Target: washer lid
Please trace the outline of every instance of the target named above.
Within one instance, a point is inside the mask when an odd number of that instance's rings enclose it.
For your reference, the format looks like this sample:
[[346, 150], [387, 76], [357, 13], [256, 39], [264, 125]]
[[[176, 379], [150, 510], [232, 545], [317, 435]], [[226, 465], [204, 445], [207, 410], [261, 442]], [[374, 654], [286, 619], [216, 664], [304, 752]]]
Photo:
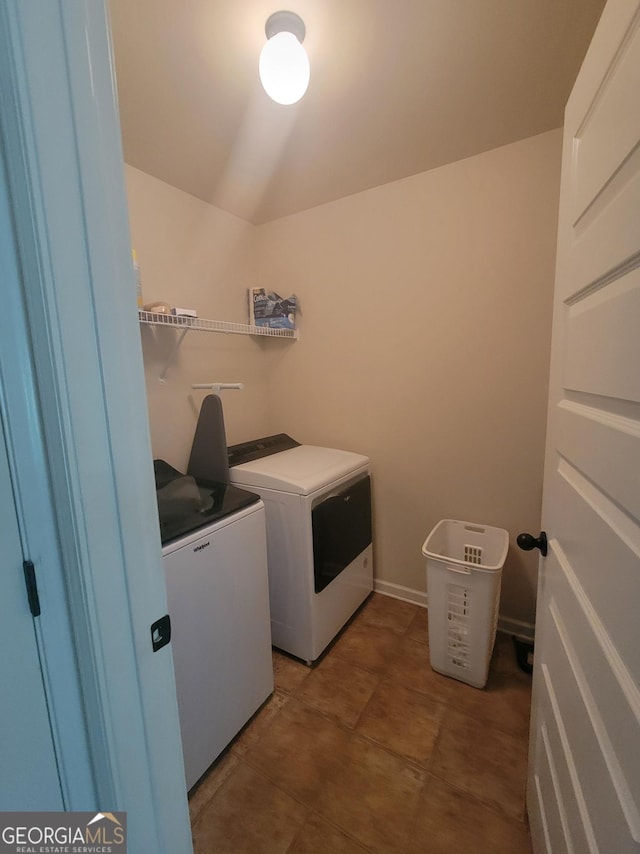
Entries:
[[307, 495], [326, 485], [331, 483], [358, 469], [367, 466], [369, 461], [366, 456], [340, 450], [307, 445], [300, 446], [229, 468], [231, 483], [258, 488], [267, 488]]
[[258, 495], [229, 484], [195, 478], [182, 474], [163, 460], [154, 460], [154, 467], [158, 510], [162, 545], [188, 534], [196, 530], [210, 525], [260, 500]]

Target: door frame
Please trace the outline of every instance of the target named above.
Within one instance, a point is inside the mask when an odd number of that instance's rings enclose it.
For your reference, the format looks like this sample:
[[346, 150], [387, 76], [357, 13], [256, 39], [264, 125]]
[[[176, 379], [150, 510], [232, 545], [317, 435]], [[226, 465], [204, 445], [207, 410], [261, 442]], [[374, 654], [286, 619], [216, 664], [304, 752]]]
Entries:
[[3, 297], [1, 365], [8, 445], [26, 551], [36, 566], [42, 613], [35, 621], [67, 809], [127, 810], [129, 849], [184, 854], [192, 849], [170, 646], [153, 654], [149, 625], [167, 612], [130, 244], [121, 145], [108, 17], [105, 2], [52, 0], [45, 4], [8, 0], [0, 6], [0, 130], [14, 220], [16, 265]]

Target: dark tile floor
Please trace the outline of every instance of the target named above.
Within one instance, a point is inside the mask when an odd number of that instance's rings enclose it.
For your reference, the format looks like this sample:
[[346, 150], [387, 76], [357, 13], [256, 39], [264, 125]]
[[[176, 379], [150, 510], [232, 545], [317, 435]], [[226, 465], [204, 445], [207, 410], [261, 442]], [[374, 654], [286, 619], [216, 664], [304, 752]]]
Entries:
[[195, 854], [419, 854], [531, 854], [524, 804], [531, 678], [518, 669], [510, 637], [498, 634], [487, 688], [479, 690], [435, 673], [429, 666], [427, 612], [416, 605], [374, 594], [314, 668], [274, 651], [275, 693], [224, 753], [189, 798]]

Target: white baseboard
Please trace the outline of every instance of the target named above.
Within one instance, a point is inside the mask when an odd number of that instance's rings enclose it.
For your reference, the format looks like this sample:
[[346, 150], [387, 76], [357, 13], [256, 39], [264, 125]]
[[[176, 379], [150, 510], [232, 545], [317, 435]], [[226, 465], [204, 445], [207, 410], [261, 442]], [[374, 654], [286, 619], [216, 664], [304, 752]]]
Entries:
[[[397, 599], [416, 604], [422, 607], [428, 607], [427, 596], [425, 592], [412, 589], [390, 582], [374, 579], [373, 587], [375, 592]], [[509, 634], [530, 642], [534, 641], [534, 625], [523, 621], [500, 614], [498, 620], [497, 630], [504, 633]]]
[[498, 620], [497, 630], [501, 632], [515, 636], [531, 643], [534, 641], [535, 625], [500, 614]]
[[400, 600], [416, 604], [422, 607], [427, 607], [427, 597], [426, 592], [414, 590], [403, 586], [381, 580], [374, 579], [373, 587], [375, 592]]

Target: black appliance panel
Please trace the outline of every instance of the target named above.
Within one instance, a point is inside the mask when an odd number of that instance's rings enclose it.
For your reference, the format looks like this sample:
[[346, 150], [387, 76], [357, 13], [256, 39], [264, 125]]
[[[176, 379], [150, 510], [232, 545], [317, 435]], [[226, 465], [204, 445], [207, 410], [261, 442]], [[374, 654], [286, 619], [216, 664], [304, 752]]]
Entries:
[[162, 460], [154, 460], [154, 468], [159, 519], [162, 545], [221, 519], [260, 500], [259, 495], [230, 484], [204, 480], [184, 475]]
[[300, 446], [301, 444], [286, 434], [282, 433], [233, 445], [228, 447], [228, 456], [229, 466], [233, 466], [249, 462], [287, 450]]
[[314, 582], [315, 592], [319, 593], [339, 575], [372, 542], [371, 495], [371, 481], [369, 475], [347, 486], [339, 493], [331, 496], [312, 509], [313, 548], [314, 560]]

